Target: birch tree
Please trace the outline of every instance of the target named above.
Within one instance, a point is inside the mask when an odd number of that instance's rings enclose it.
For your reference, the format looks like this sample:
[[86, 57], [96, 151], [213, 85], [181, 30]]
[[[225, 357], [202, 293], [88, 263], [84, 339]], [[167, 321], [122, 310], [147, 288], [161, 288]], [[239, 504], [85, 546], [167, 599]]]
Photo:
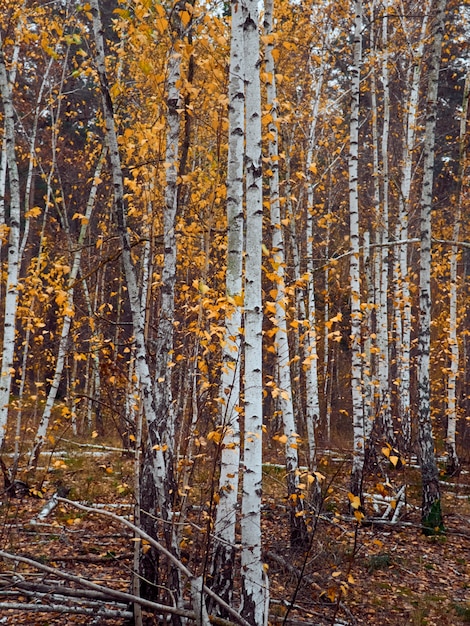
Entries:
[[418, 442], [422, 479], [422, 524], [424, 532], [437, 532], [443, 529], [439, 482], [439, 475], [435, 453], [431, 419], [430, 356], [431, 322], [431, 215], [433, 203], [433, 193], [436, 121], [437, 117], [437, 100], [442, 43], [444, 35], [445, 23], [446, 0], [436, 0], [434, 22], [432, 32], [432, 44], [429, 61], [426, 101], [427, 102], [424, 144], [423, 175], [420, 208], [420, 238], [421, 242], [419, 270], [419, 325], [418, 348]]
[[[458, 300], [457, 277], [457, 270], [459, 251], [457, 245], [452, 245], [450, 255], [449, 319], [449, 336], [448, 340], [450, 352], [450, 360], [447, 387], [447, 411], [446, 450], [447, 454], [446, 469], [449, 476], [457, 473], [460, 465], [456, 447], [457, 407], [457, 387], [460, 351], [457, 331], [458, 327], [457, 304]], [[467, 186], [466, 175], [468, 167], [467, 134], [468, 101], [470, 93], [470, 69], [467, 70], [463, 94], [459, 138], [459, 151], [457, 203], [457, 210], [453, 230], [453, 241], [457, 242], [460, 237], [463, 201]]]
[[246, 0], [242, 4], [243, 17], [245, 78], [245, 130], [246, 239], [245, 246], [245, 295], [244, 299], [245, 319], [245, 388], [244, 392], [245, 426], [243, 450], [243, 462], [244, 466], [241, 520], [241, 547], [242, 601], [241, 614], [248, 621], [257, 626], [264, 624], [266, 611], [265, 605], [267, 590], [265, 575], [262, 564], [261, 543], [262, 446], [263, 422], [262, 347], [262, 327], [263, 315], [262, 292], [262, 237], [263, 215], [262, 180], [260, 71], [259, 23], [258, 4], [256, 0]]
[[360, 272], [359, 209], [359, 182], [358, 178], [360, 79], [362, 59], [362, 0], [356, 0], [354, 6], [355, 17], [354, 24], [353, 59], [351, 70], [351, 106], [349, 151], [349, 189], [350, 245], [351, 249], [350, 260], [350, 286], [351, 332], [350, 336], [351, 348], [351, 381], [354, 441], [353, 446], [353, 463], [351, 475], [351, 491], [355, 496], [360, 495], [365, 457], [366, 436], [364, 418], [363, 388], [362, 381], [362, 349], [361, 334], [362, 322]]
[[[98, 0], [92, 0], [93, 29], [96, 48], [96, 65], [99, 79], [106, 133], [114, 191], [114, 208], [121, 245], [121, 253], [132, 318], [136, 365], [136, 372], [140, 383], [141, 401], [145, 414], [149, 436], [147, 447], [147, 469], [152, 482], [152, 493], [156, 500], [153, 510], [157, 507], [162, 524], [162, 530], [167, 546], [172, 547], [172, 529], [171, 525], [172, 507], [171, 483], [167, 475], [167, 463], [164, 452], [164, 441], [161, 435], [161, 422], [167, 416], [157, 413], [153, 380], [150, 369], [148, 354], [145, 338], [145, 321], [142, 317], [141, 302], [136, 269], [132, 258], [130, 236], [127, 224], [127, 213], [124, 195], [124, 186], [117, 132], [115, 123], [113, 104], [110, 92], [105, 63], [103, 28], [99, 9]], [[176, 596], [178, 590], [174, 590]]]
[[[276, 374], [278, 385], [278, 397], [282, 416], [285, 445], [287, 485], [287, 491], [290, 508], [291, 546], [305, 546], [308, 542], [308, 535], [304, 515], [304, 499], [299, 489], [298, 437], [293, 405], [290, 363], [290, 350], [288, 340], [288, 322], [286, 314], [287, 303], [285, 273], [285, 256], [281, 214], [279, 185], [278, 106], [276, 87], [276, 71], [273, 54], [275, 35], [273, 31], [273, 0], [267, 0], [265, 4], [264, 23], [265, 35], [267, 43], [265, 47], [265, 59], [267, 106], [269, 107], [268, 139], [270, 212], [272, 239], [271, 266], [275, 284], [274, 313], [272, 320], [275, 328], [274, 343], [276, 358]], [[307, 417], [313, 423], [311, 427], [315, 427], [318, 417], [310, 413]]]
[[243, 282], [244, 209], [243, 205], [244, 193], [243, 185], [245, 121], [243, 14], [239, 0], [231, 0], [231, 44], [230, 49], [228, 131], [229, 136], [228, 151], [227, 186], [227, 258], [226, 281], [227, 313], [225, 317], [225, 333], [222, 358], [220, 420], [222, 446], [221, 451], [218, 502], [214, 529], [216, 542], [213, 563], [214, 590], [229, 603], [232, 599], [233, 583], [232, 571], [235, 558], [235, 539], [240, 469], [240, 423], [239, 418], [240, 398], [241, 342]]
[[8, 171], [10, 198], [9, 206], [7, 262], [7, 285], [4, 303], [3, 341], [0, 381], [0, 444], [2, 444], [5, 438], [12, 381], [15, 345], [16, 320], [18, 301], [18, 288], [20, 260], [19, 256], [20, 246], [20, 217], [21, 209], [20, 186], [18, 167], [15, 150], [16, 141], [15, 136], [15, 117], [12, 93], [12, 86], [7, 72], [3, 41], [0, 36], [0, 92], [3, 106], [4, 122], [4, 139], [5, 153], [3, 158]]
[[408, 251], [409, 215], [411, 207], [411, 191], [419, 106], [420, 85], [425, 41], [432, 2], [427, 2], [424, 8], [424, 13], [417, 44], [413, 39], [413, 33], [405, 32], [410, 58], [406, 82], [408, 86], [403, 127], [403, 141], [400, 182], [398, 198], [398, 216], [395, 232], [396, 239], [400, 242], [395, 249], [394, 274], [395, 304], [394, 309], [395, 333], [397, 345], [398, 417], [400, 422], [405, 450], [410, 451], [412, 433], [411, 422], [410, 375], [411, 357], [412, 301], [410, 290], [410, 275], [408, 259]]

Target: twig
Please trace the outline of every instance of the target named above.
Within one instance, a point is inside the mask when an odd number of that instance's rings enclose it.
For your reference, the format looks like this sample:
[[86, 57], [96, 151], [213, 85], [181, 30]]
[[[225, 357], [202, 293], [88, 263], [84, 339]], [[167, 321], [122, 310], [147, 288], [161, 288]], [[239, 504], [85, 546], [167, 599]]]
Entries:
[[171, 606], [164, 605], [134, 596], [126, 592], [119, 591], [105, 586], [96, 584], [81, 577], [48, 566], [32, 559], [0, 550], [0, 557], [17, 562], [26, 564], [32, 567], [88, 588], [97, 591], [104, 593], [112, 597], [125, 602], [137, 602], [143, 606], [158, 612], [174, 614], [191, 619], [195, 619], [194, 612]]
[[129, 453], [133, 453], [136, 451], [131, 449], [114, 447], [97, 444], [92, 444], [80, 443], [70, 440], [61, 437], [61, 441], [83, 448], [88, 448], [100, 450], [105, 451], [116, 452]]
[[[196, 576], [168, 550], [160, 543], [125, 518], [108, 511], [95, 509], [64, 498], [59, 498], [60, 501], [75, 507], [88, 513], [102, 515], [109, 517], [123, 524], [132, 530], [153, 547], [168, 558], [175, 567], [176, 567], [192, 582], [196, 580]], [[203, 585], [203, 591], [209, 596], [235, 619], [235, 621], [243, 626], [250, 626], [250, 624], [235, 610], [206, 585]]]
[[99, 617], [102, 619], [107, 619], [124, 618], [128, 619], [133, 617], [131, 611], [121, 610], [116, 610], [101, 608], [73, 607], [69, 607], [62, 605], [52, 604], [16, 603], [0, 603], [0, 608], [3, 610], [22, 610], [38, 612], [57, 612], [63, 614], [81, 614]]

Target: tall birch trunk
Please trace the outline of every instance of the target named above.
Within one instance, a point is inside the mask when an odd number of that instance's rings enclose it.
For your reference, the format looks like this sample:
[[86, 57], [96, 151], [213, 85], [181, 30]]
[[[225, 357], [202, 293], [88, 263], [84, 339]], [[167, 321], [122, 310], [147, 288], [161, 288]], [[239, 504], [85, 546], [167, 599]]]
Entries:
[[240, 423], [239, 418], [241, 351], [240, 329], [242, 325], [241, 301], [243, 290], [243, 233], [244, 227], [243, 188], [245, 122], [244, 118], [245, 108], [244, 78], [243, 17], [239, 0], [231, 0], [231, 35], [228, 120], [229, 126], [227, 185], [227, 249], [226, 294], [228, 300], [223, 349], [223, 363], [221, 377], [221, 408], [220, 425], [222, 429], [222, 441], [219, 484], [219, 494], [214, 531], [216, 543], [212, 570], [213, 588], [228, 603], [232, 602], [233, 582], [233, 570], [235, 558], [235, 534], [237, 514], [240, 456]]
[[[446, 469], [449, 475], [457, 474], [460, 465], [456, 447], [457, 407], [457, 397], [456, 392], [460, 353], [457, 332], [457, 267], [459, 251], [457, 245], [451, 247], [450, 260], [449, 320], [449, 336], [450, 358], [449, 373], [447, 385], [447, 416], [446, 449], [447, 454]], [[467, 131], [468, 100], [470, 93], [470, 70], [467, 69], [462, 105], [459, 142], [460, 146], [459, 153], [459, 165], [457, 211], [453, 231], [453, 240], [457, 243], [460, 233], [464, 193], [464, 184], [467, 189], [466, 175], [468, 154], [467, 155]]]
[[408, 229], [412, 175], [413, 171], [413, 157], [415, 149], [416, 131], [418, 116], [418, 108], [425, 37], [427, 30], [432, 2], [427, 2], [421, 27], [420, 36], [417, 48], [410, 62], [410, 70], [408, 74], [410, 84], [403, 132], [404, 140], [401, 169], [401, 178], [398, 201], [398, 217], [396, 229], [396, 238], [401, 243], [397, 246], [394, 267], [395, 297], [395, 330], [397, 346], [398, 410], [398, 418], [401, 423], [401, 427], [405, 451], [410, 451], [412, 434], [411, 422], [410, 399], [411, 336], [412, 318], [412, 313], [410, 287], [410, 279], [408, 265]]
[[265, 596], [267, 587], [262, 564], [261, 543], [262, 448], [263, 406], [262, 367], [262, 327], [263, 315], [262, 292], [262, 238], [263, 216], [262, 186], [261, 115], [259, 25], [258, 4], [256, 0], [245, 0], [242, 5], [243, 15], [245, 73], [245, 117], [246, 121], [245, 162], [246, 206], [245, 279], [245, 297], [244, 301], [245, 315], [245, 425], [243, 455], [244, 465], [241, 528], [241, 570], [242, 578], [241, 601], [241, 615], [255, 626], [262, 626], [265, 621]]
[[0, 446], [4, 445], [8, 415], [11, 386], [13, 375], [16, 321], [18, 301], [18, 292], [20, 236], [20, 184], [15, 149], [15, 124], [12, 91], [6, 67], [2, 41], [0, 39], [0, 92], [3, 106], [5, 141], [5, 157], [8, 174], [10, 196], [9, 217], [8, 224], [9, 228], [7, 274], [7, 284], [5, 298], [3, 332], [3, 345], [0, 378]]
[[[142, 509], [150, 513], [154, 510], [156, 495], [152, 493], [155, 486], [153, 448], [161, 443], [164, 447], [165, 465], [166, 469], [165, 486], [168, 507], [172, 507], [172, 501], [177, 495], [177, 489], [174, 464], [175, 416], [172, 388], [175, 293], [177, 249], [175, 228], [178, 203], [178, 176], [179, 142], [181, 124], [180, 105], [181, 52], [179, 46], [182, 28], [178, 10], [175, 10], [173, 26], [176, 34], [173, 48], [170, 52], [167, 65], [166, 100], [167, 110], [166, 117], [167, 125], [165, 157], [165, 181], [163, 223], [163, 260], [158, 317], [157, 335], [155, 343], [155, 368], [154, 389], [155, 409], [159, 419], [151, 421], [148, 425], [148, 448], [143, 458], [142, 477], [143, 484], [142, 495]], [[157, 556], [150, 551], [141, 557], [144, 579], [156, 582], [156, 575], [153, 558]], [[172, 525], [169, 519], [164, 519], [163, 530], [167, 547], [177, 555], [178, 551]], [[178, 570], [172, 568], [169, 573], [171, 585], [179, 598], [180, 583]], [[156, 532], [155, 523], [150, 515], [142, 516], [142, 527], [152, 535]], [[151, 586], [144, 584], [145, 594], [151, 593]]]
[[[286, 308], [285, 259], [284, 241], [281, 218], [279, 183], [278, 106], [276, 87], [275, 66], [273, 54], [274, 43], [273, 24], [273, 0], [265, 0], [264, 31], [268, 42], [265, 47], [266, 95], [271, 118], [268, 124], [269, 139], [268, 143], [269, 161], [269, 170], [270, 215], [272, 234], [272, 255], [271, 260], [273, 272], [276, 276], [275, 317], [274, 321], [275, 329], [274, 341], [276, 358], [276, 372], [285, 440], [286, 471], [290, 521], [290, 540], [292, 546], [307, 546], [309, 538], [304, 516], [304, 499], [299, 489], [298, 437], [293, 405], [291, 377]], [[314, 427], [318, 419], [318, 412], [315, 416], [307, 415]], [[312, 361], [316, 355], [312, 355]]]
[[359, 190], [358, 179], [360, 78], [362, 59], [362, 0], [356, 0], [355, 5], [354, 35], [353, 52], [351, 98], [349, 173], [350, 249], [350, 285], [351, 331], [350, 337], [351, 353], [351, 378], [353, 422], [353, 462], [351, 476], [351, 492], [355, 495], [360, 495], [362, 490], [362, 481], [365, 457], [365, 450], [364, 405], [363, 401], [364, 391], [362, 381], [362, 353], [361, 330], [362, 323], [361, 300], [360, 271], [359, 218]]
[[429, 62], [428, 74], [426, 122], [425, 127], [423, 175], [420, 209], [420, 236], [421, 242], [419, 276], [419, 310], [418, 363], [418, 441], [422, 480], [422, 530], [427, 533], [437, 532], [443, 528], [439, 483], [439, 474], [435, 454], [431, 420], [430, 355], [431, 317], [431, 214], [433, 202], [433, 174], [435, 158], [435, 136], [437, 112], [437, 100], [441, 51], [445, 25], [446, 0], [436, 0], [432, 44]]
[[379, 283], [379, 297], [377, 305], [377, 346], [379, 350], [378, 359], [378, 376], [380, 393], [379, 407], [382, 435], [389, 444], [394, 445], [395, 441], [391, 410], [389, 351], [388, 304], [388, 290], [389, 248], [386, 244], [389, 239], [389, 166], [388, 162], [390, 121], [390, 106], [388, 42], [388, 20], [389, 0], [385, 0], [383, 8], [382, 31], [382, 45], [383, 49], [382, 68], [383, 108], [383, 120], [381, 150], [382, 178], [382, 203], [380, 215], [380, 239], [382, 246], [380, 250], [380, 273], [377, 278]]

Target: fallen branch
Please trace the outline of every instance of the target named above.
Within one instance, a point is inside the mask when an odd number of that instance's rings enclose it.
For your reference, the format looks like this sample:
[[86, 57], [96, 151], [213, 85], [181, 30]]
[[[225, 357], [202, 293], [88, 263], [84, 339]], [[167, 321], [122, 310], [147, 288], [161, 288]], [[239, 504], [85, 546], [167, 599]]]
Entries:
[[0, 580], [0, 584], [4, 587], [16, 588], [19, 590], [34, 593], [42, 593], [52, 595], [56, 595], [69, 596], [73, 598], [81, 598], [93, 600], [99, 600], [105, 602], [110, 601], [110, 597], [104, 593], [88, 589], [78, 589], [66, 586], [25, 581], [15, 576], [12, 580], [8, 580], [3, 577]]
[[[123, 524], [132, 530], [139, 536], [147, 542], [158, 551], [169, 559], [173, 565], [181, 571], [192, 584], [196, 581], [197, 577], [167, 549], [153, 538], [125, 518], [109, 511], [95, 509], [64, 498], [59, 498], [59, 501], [72, 506], [89, 513], [107, 516]], [[202, 585], [202, 590], [230, 615], [238, 623], [242, 626], [251, 626], [248, 622], [235, 610], [206, 585]]]
[[80, 614], [94, 616], [103, 619], [107, 619], [124, 618], [129, 619], [133, 617], [132, 612], [124, 610], [117, 610], [101, 608], [73, 607], [63, 606], [65, 605], [30, 603], [0, 603], [0, 607], [2, 610], [22, 610], [38, 612], [57, 612], [63, 614]]
[[77, 446], [77, 447], [93, 449], [104, 451], [116, 452], [127, 453], [135, 453], [135, 450], [126, 448], [121, 448], [109, 446], [98, 444], [90, 444], [74, 442], [74, 441], [63, 438], [61, 438], [61, 441]]
[[195, 620], [195, 615], [193, 611], [189, 611], [176, 607], [164, 605], [141, 598], [135, 596], [129, 593], [116, 590], [106, 586], [97, 584], [80, 577], [46, 565], [32, 559], [0, 550], [0, 558], [4, 558], [16, 562], [25, 564], [63, 579], [68, 580], [89, 589], [104, 593], [109, 596], [127, 603], [137, 603], [146, 608], [163, 613], [167, 613], [179, 615], [190, 619]]

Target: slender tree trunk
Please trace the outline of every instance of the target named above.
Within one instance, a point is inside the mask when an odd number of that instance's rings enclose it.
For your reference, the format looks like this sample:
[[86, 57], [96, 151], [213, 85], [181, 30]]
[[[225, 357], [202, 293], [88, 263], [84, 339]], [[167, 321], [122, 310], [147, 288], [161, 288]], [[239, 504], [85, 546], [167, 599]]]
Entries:
[[245, 405], [244, 464], [241, 529], [241, 571], [242, 575], [241, 604], [241, 615], [255, 626], [262, 626], [265, 621], [265, 596], [267, 588], [262, 564], [261, 543], [262, 448], [263, 420], [262, 336], [263, 307], [262, 302], [262, 237], [263, 215], [262, 187], [261, 119], [259, 24], [258, 5], [257, 0], [245, 0], [242, 4], [244, 33], [246, 142], [245, 147], [246, 205], [245, 284]]
[[[265, 47], [265, 59], [267, 104], [270, 110], [270, 120], [268, 127], [270, 214], [272, 234], [272, 252], [271, 261], [275, 278], [275, 333], [274, 337], [276, 358], [277, 379], [285, 440], [287, 490], [290, 508], [291, 545], [295, 547], [307, 546], [309, 538], [304, 516], [305, 507], [303, 494], [299, 491], [298, 430], [295, 420], [291, 381], [290, 358], [286, 310], [285, 258], [284, 241], [281, 218], [279, 183], [278, 106], [276, 87], [275, 66], [273, 54], [273, 0], [265, 0], [264, 31], [268, 42]], [[318, 419], [318, 411], [316, 415], [306, 415], [314, 427]], [[315, 354], [310, 355], [316, 366]]]
[[106, 157], [107, 150], [103, 149], [98, 161], [93, 178], [93, 183], [89, 195], [73, 259], [66, 296], [66, 309], [58, 349], [55, 371], [41, 418], [30, 454], [29, 467], [34, 469], [37, 465], [42, 446], [45, 439], [50, 418], [57, 395], [64, 368], [66, 358], [70, 332], [73, 320], [74, 310], [74, 288], [80, 268], [83, 246], [94, 206], [101, 173]]
[[408, 453], [411, 448], [412, 433], [411, 422], [410, 377], [412, 312], [410, 286], [410, 278], [408, 264], [408, 229], [413, 162], [418, 114], [418, 109], [424, 45], [432, 2], [426, 2], [417, 50], [410, 61], [410, 70], [408, 74], [410, 87], [407, 102], [404, 129], [404, 140], [401, 169], [401, 180], [398, 201], [399, 210], [396, 231], [396, 238], [401, 242], [397, 248], [394, 268], [395, 278], [395, 329], [397, 345], [398, 411], [398, 418], [401, 424], [404, 448]]
[[229, 131], [227, 186], [227, 250], [226, 295], [228, 299], [223, 350], [223, 363], [221, 377], [221, 407], [220, 426], [222, 430], [222, 441], [219, 484], [219, 499], [214, 530], [216, 543], [212, 569], [213, 589], [228, 603], [232, 602], [233, 582], [233, 569], [236, 556], [235, 539], [239, 487], [240, 445], [240, 426], [239, 417], [240, 395], [241, 343], [240, 329], [242, 325], [243, 261], [243, 234], [244, 228], [243, 187], [245, 123], [244, 119], [245, 107], [244, 78], [243, 17], [239, 0], [231, 0], [231, 37], [229, 93]]
[[[154, 387], [155, 409], [159, 419], [148, 424], [148, 447], [143, 459], [142, 479], [147, 488], [142, 490], [142, 507], [144, 511], [153, 512], [155, 504], [155, 497], [151, 492], [151, 485], [153, 481], [153, 446], [163, 444], [166, 467], [165, 488], [169, 499], [168, 506], [178, 496], [174, 464], [175, 416], [172, 387], [175, 304], [176, 263], [177, 259], [176, 228], [176, 217], [178, 205], [178, 176], [179, 142], [181, 124], [180, 105], [181, 52], [179, 48], [182, 32], [181, 22], [178, 8], [174, 12], [174, 31], [176, 35], [172, 49], [169, 54], [167, 69], [166, 96], [167, 112], [166, 117], [168, 128], [166, 136], [165, 165], [165, 183], [163, 221], [163, 264], [161, 282], [157, 332], [155, 344], [155, 370]], [[179, 549], [176, 544], [172, 525], [168, 519], [164, 519], [163, 529], [167, 548], [177, 554]], [[142, 565], [146, 580], [156, 581], [150, 550], [142, 559]], [[178, 599], [180, 596], [180, 573], [172, 567], [169, 572], [170, 582]], [[153, 533], [154, 522], [149, 515], [142, 517], [142, 527], [148, 532]], [[151, 589], [143, 584], [144, 594]]]
[[[448, 474], [453, 475], [457, 473], [460, 465], [456, 447], [457, 407], [457, 396], [456, 392], [458, 376], [460, 352], [457, 331], [458, 327], [457, 318], [457, 269], [459, 250], [457, 246], [452, 246], [450, 256], [449, 320], [449, 336], [450, 358], [449, 373], [447, 387], [447, 417], [446, 450], [447, 454], [446, 469]], [[460, 134], [459, 167], [457, 209], [453, 231], [453, 240], [458, 241], [460, 232], [464, 194], [468, 184], [466, 178], [468, 156], [467, 151], [467, 129], [468, 101], [470, 93], [470, 70], [467, 71], [462, 102], [462, 108], [460, 124]]]
[[3, 105], [5, 141], [5, 157], [8, 173], [10, 199], [8, 224], [9, 228], [8, 249], [7, 281], [4, 310], [3, 337], [3, 346], [0, 379], [0, 447], [4, 444], [6, 432], [11, 387], [13, 376], [13, 369], [17, 310], [18, 302], [18, 291], [20, 236], [20, 215], [21, 211], [20, 184], [15, 149], [15, 123], [11, 84], [8, 76], [3, 49], [3, 43], [0, 39], [0, 92]]
[[437, 100], [441, 51], [445, 25], [446, 0], [436, 0], [432, 44], [428, 73], [427, 104], [424, 146], [423, 180], [422, 185], [420, 223], [420, 235], [421, 243], [419, 277], [419, 310], [418, 365], [418, 441], [422, 480], [422, 524], [424, 533], [433, 533], [443, 529], [439, 483], [439, 474], [435, 454], [431, 420], [430, 355], [431, 315], [431, 215], [433, 200], [433, 175], [435, 156], [435, 135], [437, 112]]
[[[380, 393], [379, 404], [379, 413], [381, 420], [381, 431], [385, 441], [392, 445], [396, 444], [391, 411], [389, 348], [388, 301], [389, 247], [383, 244], [380, 251], [379, 299], [377, 305], [377, 345], [379, 349], [378, 360], [378, 376]], [[390, 105], [389, 72], [389, 63], [388, 48], [389, 44], [388, 23], [389, 0], [385, 0], [383, 8], [382, 29], [382, 46], [383, 50], [382, 67], [383, 102], [383, 120], [381, 150], [382, 180], [382, 203], [380, 215], [380, 239], [382, 244], [389, 242], [389, 163]]]
[[[167, 471], [163, 440], [160, 434], [160, 421], [166, 418], [156, 411], [153, 380], [150, 370], [145, 338], [145, 321], [142, 316], [141, 303], [136, 270], [132, 259], [130, 238], [127, 226], [127, 212], [124, 195], [124, 187], [118, 141], [114, 118], [113, 104], [111, 99], [105, 65], [104, 39], [98, 0], [91, 0], [94, 34], [96, 46], [96, 61], [102, 98], [102, 102], [111, 167], [114, 193], [114, 207], [121, 244], [121, 252], [132, 318], [136, 364], [136, 370], [140, 383], [141, 400], [146, 418], [150, 441], [146, 449], [148, 474], [142, 489], [148, 489], [149, 499], [153, 497], [154, 503], [152, 510], [158, 509], [158, 517], [162, 520], [163, 532], [167, 545], [171, 545], [171, 527], [172, 505], [171, 484], [167, 477]], [[152, 528], [153, 533], [157, 533], [158, 528]], [[172, 589], [175, 598], [177, 590]]]
[[358, 180], [360, 79], [362, 59], [362, 0], [356, 0], [355, 5], [354, 35], [353, 52], [351, 99], [349, 174], [350, 243], [351, 251], [350, 259], [351, 339], [351, 375], [354, 447], [353, 452], [353, 463], [351, 475], [351, 492], [355, 495], [360, 495], [362, 490], [362, 481], [365, 457], [365, 449], [364, 408], [363, 399], [364, 391], [362, 381], [362, 353], [361, 330], [362, 325], [359, 240], [359, 187]]

